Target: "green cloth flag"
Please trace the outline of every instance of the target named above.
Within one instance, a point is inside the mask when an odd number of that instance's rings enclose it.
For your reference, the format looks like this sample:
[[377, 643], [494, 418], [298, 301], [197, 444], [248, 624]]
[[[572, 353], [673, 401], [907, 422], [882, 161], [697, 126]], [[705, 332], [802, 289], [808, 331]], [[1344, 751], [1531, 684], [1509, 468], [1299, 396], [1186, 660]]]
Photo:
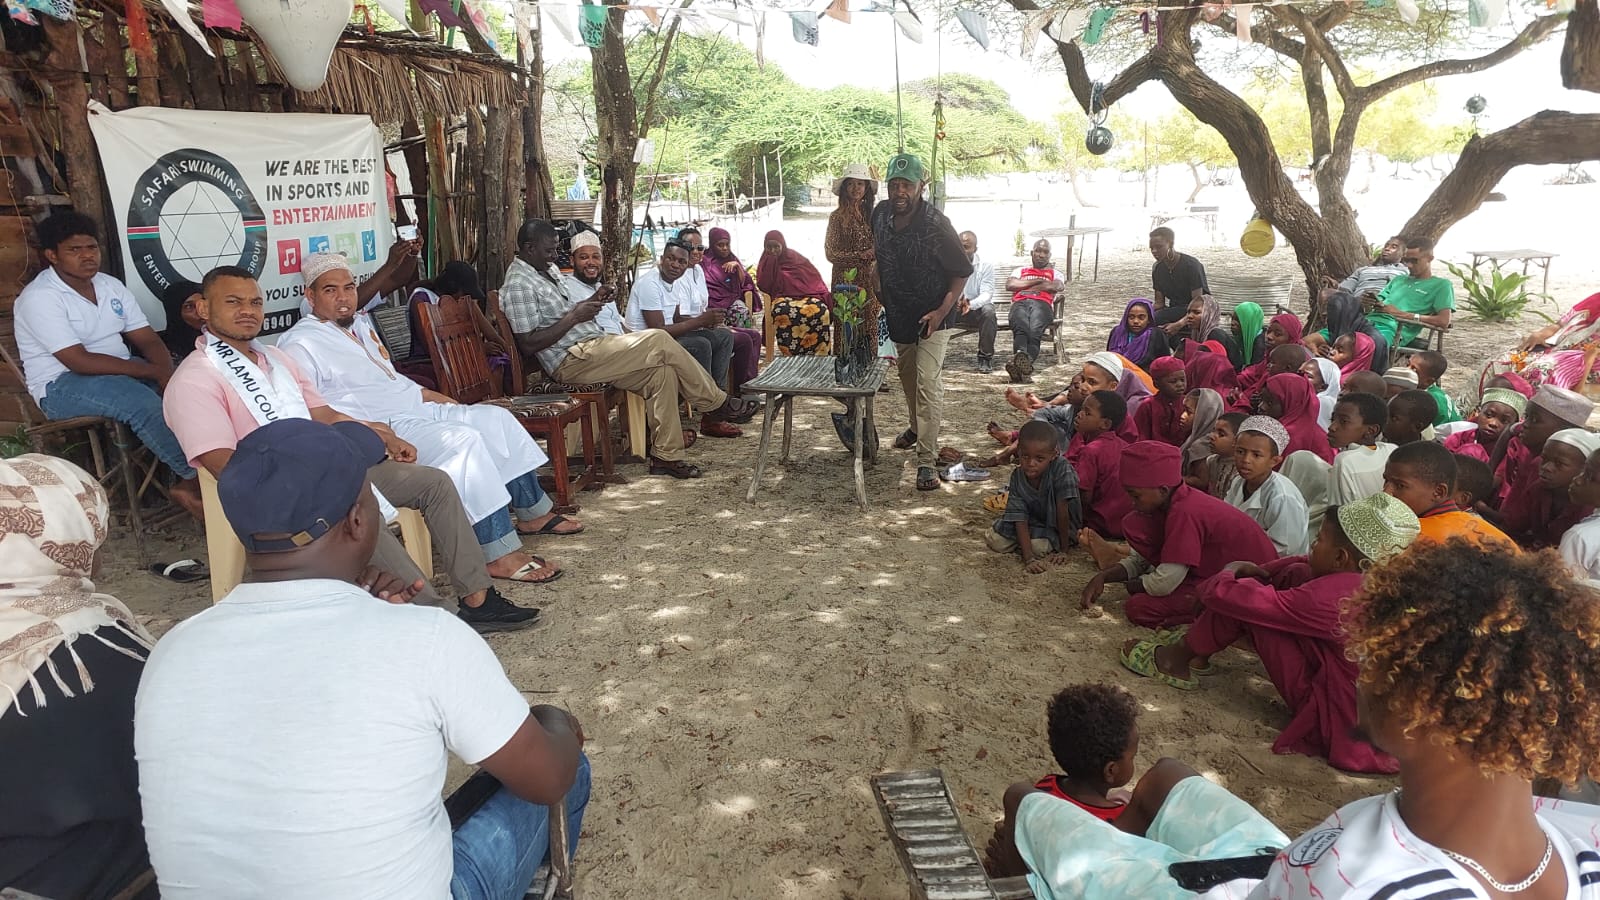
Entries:
[[590, 48], [597, 48], [601, 46], [607, 19], [607, 9], [603, 6], [593, 4], [585, 2], [580, 9], [579, 31], [586, 45]]
[[1098, 43], [1102, 40], [1105, 28], [1115, 14], [1115, 10], [1108, 8], [1100, 8], [1093, 11], [1090, 17], [1089, 22], [1082, 36], [1082, 42], [1087, 45], [1093, 45]]

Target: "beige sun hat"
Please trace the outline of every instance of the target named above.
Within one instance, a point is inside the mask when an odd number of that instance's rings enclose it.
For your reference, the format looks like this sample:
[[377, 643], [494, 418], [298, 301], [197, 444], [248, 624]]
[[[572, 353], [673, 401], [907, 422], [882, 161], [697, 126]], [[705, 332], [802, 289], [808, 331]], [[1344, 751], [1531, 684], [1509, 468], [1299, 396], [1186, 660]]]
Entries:
[[840, 194], [844, 181], [851, 179], [856, 179], [869, 182], [875, 181], [867, 165], [859, 163], [852, 163], [845, 165], [842, 175], [833, 181], [832, 192], [836, 195]]

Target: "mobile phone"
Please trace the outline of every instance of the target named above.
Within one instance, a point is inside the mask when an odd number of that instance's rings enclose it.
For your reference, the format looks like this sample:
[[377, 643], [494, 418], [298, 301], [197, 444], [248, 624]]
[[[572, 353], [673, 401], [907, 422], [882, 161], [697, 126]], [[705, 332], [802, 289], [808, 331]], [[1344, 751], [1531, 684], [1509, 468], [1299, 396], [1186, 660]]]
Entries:
[[403, 225], [397, 227], [397, 235], [400, 240], [405, 241], [417, 240], [419, 234], [417, 225]]

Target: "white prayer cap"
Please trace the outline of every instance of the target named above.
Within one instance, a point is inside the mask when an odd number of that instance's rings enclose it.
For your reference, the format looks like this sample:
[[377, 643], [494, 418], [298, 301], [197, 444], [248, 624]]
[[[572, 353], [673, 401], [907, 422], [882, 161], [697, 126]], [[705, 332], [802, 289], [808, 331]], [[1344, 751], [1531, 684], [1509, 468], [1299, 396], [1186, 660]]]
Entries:
[[1585, 460], [1600, 448], [1600, 435], [1583, 428], [1568, 428], [1554, 433], [1548, 440], [1549, 442], [1564, 443], [1579, 450]]
[[302, 261], [301, 272], [305, 286], [309, 289], [323, 275], [329, 272], [338, 270], [353, 271], [347, 258], [342, 253], [326, 252], [318, 252], [306, 256]]
[[1113, 353], [1106, 351], [1101, 351], [1088, 356], [1084, 362], [1093, 364], [1110, 374], [1114, 381], [1120, 381], [1125, 371], [1122, 361]]
[[571, 250], [575, 251], [580, 248], [585, 247], [593, 247], [599, 249], [602, 243], [594, 232], [587, 230], [576, 235], [571, 239], [570, 246]]

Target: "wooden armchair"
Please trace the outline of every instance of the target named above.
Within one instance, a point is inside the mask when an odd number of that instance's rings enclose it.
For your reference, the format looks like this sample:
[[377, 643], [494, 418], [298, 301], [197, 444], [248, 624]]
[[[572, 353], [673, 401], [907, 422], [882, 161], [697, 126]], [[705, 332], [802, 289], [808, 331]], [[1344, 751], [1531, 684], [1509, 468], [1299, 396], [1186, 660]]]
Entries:
[[[554, 475], [552, 489], [559, 512], [577, 512], [572, 493], [599, 485], [594, 420], [594, 399], [571, 394], [526, 395], [504, 398], [488, 365], [486, 351], [470, 309], [471, 298], [444, 297], [437, 303], [419, 306], [419, 320], [439, 381], [440, 391], [461, 403], [493, 403], [504, 407], [519, 419], [532, 437], [545, 439]], [[570, 468], [566, 432], [568, 425], [579, 425], [584, 464], [576, 474]]]

